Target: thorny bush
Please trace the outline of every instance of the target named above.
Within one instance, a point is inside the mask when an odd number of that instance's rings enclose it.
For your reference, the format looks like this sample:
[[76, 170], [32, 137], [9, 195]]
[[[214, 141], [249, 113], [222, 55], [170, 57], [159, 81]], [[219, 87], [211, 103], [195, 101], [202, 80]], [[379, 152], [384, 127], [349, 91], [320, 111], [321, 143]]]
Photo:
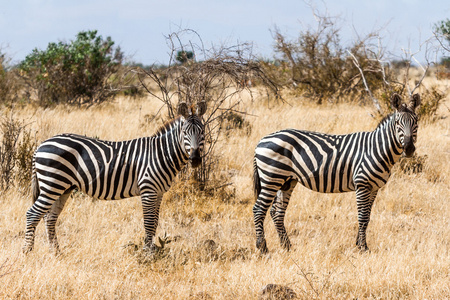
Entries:
[[36, 147], [36, 143], [31, 136], [31, 131], [26, 131], [26, 124], [22, 121], [15, 119], [11, 113], [11, 117], [4, 117], [0, 125], [0, 134], [1, 138], [0, 151], [0, 173], [1, 177], [0, 184], [0, 191], [4, 191], [10, 188], [15, 183], [27, 190], [31, 177], [31, 163], [33, 154]]
[[297, 39], [289, 40], [276, 27], [274, 32], [275, 46], [275, 52], [281, 56], [281, 61], [274, 63], [265, 63], [265, 66], [274, 77], [278, 84], [292, 88], [296, 91], [314, 100], [319, 104], [325, 101], [336, 103], [348, 99], [362, 99], [361, 93], [364, 89], [362, 77], [358, 69], [354, 64], [353, 59], [348, 53], [352, 53], [359, 63], [368, 84], [374, 91], [383, 88], [385, 77], [390, 75], [386, 70], [376, 53], [371, 51], [369, 45], [376, 36], [372, 33], [363, 39], [347, 47], [343, 46], [339, 35], [339, 31], [331, 19], [325, 16], [319, 22], [318, 29], [307, 29], [300, 32]]
[[[184, 101], [190, 105], [203, 101], [207, 103], [208, 110], [203, 116], [205, 127], [205, 147], [202, 165], [196, 171], [185, 170], [181, 172], [180, 179], [185, 180], [192, 176], [199, 182], [198, 188], [202, 190], [207, 190], [213, 182], [212, 178], [218, 178], [212, 173], [219, 173], [214, 152], [216, 143], [228, 130], [227, 126], [250, 127], [233, 117], [237, 114], [246, 114], [241, 110], [241, 92], [246, 91], [252, 96], [252, 82], [258, 82], [261, 88], [278, 96], [278, 87], [266, 74], [260, 63], [253, 59], [250, 45], [244, 44], [227, 47], [214, 48], [206, 50], [203, 46], [200, 38], [197, 33], [191, 30], [187, 30], [171, 34], [168, 38], [168, 44], [172, 47], [170, 61], [175, 63], [177, 54], [181, 51], [193, 53], [192, 58], [182, 64], [171, 64], [163, 69], [153, 68], [136, 70], [144, 89], [151, 95], [162, 102], [161, 111], [164, 107], [168, 114], [162, 118], [170, 119], [175, 117], [176, 102]], [[182, 34], [193, 34], [195, 39], [200, 39], [200, 43], [191, 40], [184, 45], [182, 45]], [[214, 186], [222, 186], [228, 182], [215, 183]], [[158, 116], [154, 115], [152, 120]]]
[[18, 94], [20, 89], [20, 85], [17, 77], [14, 71], [10, 69], [8, 62], [7, 56], [0, 51], [0, 104], [4, 104], [9, 105], [13, 104], [18, 98]]

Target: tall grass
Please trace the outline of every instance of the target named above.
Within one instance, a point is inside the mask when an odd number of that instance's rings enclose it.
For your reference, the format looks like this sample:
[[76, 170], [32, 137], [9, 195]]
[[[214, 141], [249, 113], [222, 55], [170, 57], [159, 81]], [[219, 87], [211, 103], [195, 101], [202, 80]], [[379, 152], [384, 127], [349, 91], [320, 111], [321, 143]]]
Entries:
[[[250, 113], [245, 119], [252, 126], [248, 136], [237, 130], [228, 133], [218, 143], [219, 170], [233, 185], [206, 195], [186, 185], [177, 184], [164, 196], [157, 235], [168, 240], [160, 257], [151, 263], [143, 259], [140, 251], [144, 235], [141, 205], [139, 198], [117, 201], [97, 201], [77, 192], [70, 198], [56, 226], [62, 253], [55, 257], [49, 250], [43, 222], [37, 228], [35, 249], [28, 255], [21, 254], [25, 225], [25, 213], [31, 203], [30, 197], [13, 188], [0, 194], [0, 265], [5, 261], [11, 271], [3, 277], [0, 269], [0, 298], [40, 299], [255, 299], [263, 286], [270, 283], [286, 285], [293, 289], [301, 299], [327, 299], [372, 298], [443, 299], [449, 297], [450, 259], [450, 221], [449, 112], [444, 108], [438, 113], [446, 117], [433, 123], [420, 124], [416, 148], [418, 155], [428, 155], [421, 173], [407, 175], [397, 168], [386, 186], [380, 191], [373, 209], [368, 231], [369, 253], [361, 254], [356, 250], [357, 214], [354, 193], [336, 194], [318, 194], [297, 185], [287, 211], [286, 226], [294, 248], [289, 252], [282, 251], [272, 221], [267, 217], [266, 235], [271, 258], [261, 258], [256, 250], [252, 214], [253, 196], [251, 182], [253, 150], [259, 139], [270, 132], [289, 127], [339, 134], [374, 129], [378, 122], [370, 116], [371, 108], [346, 104], [317, 106], [303, 101], [289, 101], [295, 106], [281, 105], [268, 109], [266, 101], [245, 101], [239, 109]], [[144, 115], [156, 112], [160, 104], [149, 99], [139, 101], [122, 98], [113, 103], [105, 103], [88, 111], [62, 107], [47, 109], [23, 108], [16, 116], [32, 120], [31, 129], [36, 131], [36, 139], [41, 141], [57, 133], [72, 132], [113, 140], [123, 140], [151, 134], [162, 124], [162, 120], [149, 124]]]

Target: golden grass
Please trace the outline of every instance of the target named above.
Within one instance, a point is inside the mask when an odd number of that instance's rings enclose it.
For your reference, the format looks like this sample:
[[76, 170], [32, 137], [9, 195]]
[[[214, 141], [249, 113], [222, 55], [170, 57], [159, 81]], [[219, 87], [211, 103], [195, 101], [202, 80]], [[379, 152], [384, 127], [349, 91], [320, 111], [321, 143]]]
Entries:
[[[28, 256], [21, 253], [25, 224], [25, 213], [31, 204], [30, 195], [23, 196], [14, 188], [0, 195], [0, 277], [0, 298], [53, 299], [255, 299], [263, 286], [270, 283], [286, 285], [292, 288], [300, 298], [311, 299], [387, 299], [396, 298], [419, 299], [444, 299], [450, 296], [450, 171], [449, 167], [450, 139], [450, 123], [448, 110], [444, 108], [441, 113], [445, 118], [431, 124], [420, 124], [417, 153], [429, 156], [421, 174], [405, 175], [397, 168], [387, 185], [380, 191], [373, 209], [367, 237], [371, 253], [360, 254], [355, 247], [357, 217], [354, 193], [336, 194], [321, 194], [312, 192], [298, 185], [292, 197], [286, 218], [286, 226], [294, 247], [291, 252], [282, 251], [270, 216], [266, 220], [266, 237], [271, 254], [269, 258], [261, 258], [256, 250], [252, 215], [253, 195], [251, 184], [253, 150], [259, 139], [270, 132], [289, 127], [339, 134], [373, 129], [378, 122], [369, 116], [371, 108], [347, 104], [320, 107], [290, 98], [292, 106], [278, 105], [269, 110], [265, 101], [246, 102], [240, 109], [258, 117], [246, 117], [252, 127], [250, 136], [237, 131], [222, 139], [217, 150], [220, 160], [219, 166], [222, 176], [228, 176], [233, 186], [207, 197], [187, 186], [176, 186], [164, 196], [157, 236], [163, 237], [166, 233], [171, 241], [155, 262], [147, 262], [141, 255], [143, 228], [139, 198], [119, 201], [96, 201], [78, 192], [70, 198], [58, 222], [57, 231], [63, 254], [56, 256], [49, 251], [43, 221], [37, 228], [35, 248]], [[85, 110], [60, 107], [46, 110], [27, 108], [16, 110], [16, 116], [31, 121], [39, 141], [61, 132], [71, 132], [115, 140], [128, 139], [151, 134], [162, 124], [162, 119], [149, 124], [145, 115], [155, 114], [160, 105], [157, 101], [120, 99], [116, 102]]]

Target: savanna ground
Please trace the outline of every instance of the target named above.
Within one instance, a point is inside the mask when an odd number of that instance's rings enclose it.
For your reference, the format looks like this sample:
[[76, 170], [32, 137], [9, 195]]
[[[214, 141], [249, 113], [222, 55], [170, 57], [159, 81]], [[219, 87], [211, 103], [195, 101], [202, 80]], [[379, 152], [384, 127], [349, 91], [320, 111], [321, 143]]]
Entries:
[[[371, 252], [360, 254], [356, 248], [357, 214], [354, 193], [322, 194], [312, 192], [298, 185], [291, 199], [286, 218], [286, 226], [294, 248], [289, 252], [282, 251], [272, 221], [267, 216], [265, 228], [270, 257], [261, 257], [256, 250], [252, 211], [254, 201], [252, 187], [252, 160], [254, 148], [261, 137], [276, 130], [289, 127], [337, 134], [373, 130], [379, 121], [370, 116], [373, 107], [354, 104], [318, 105], [287, 95], [286, 100], [293, 105], [268, 103], [264, 97], [256, 97], [253, 102], [246, 97], [239, 110], [248, 112], [244, 128], [226, 131], [215, 150], [219, 158], [215, 175], [230, 185], [201, 194], [192, 186], [178, 184], [164, 196], [157, 235], [168, 242], [153, 262], [146, 261], [141, 252], [144, 234], [140, 198], [117, 201], [98, 201], [77, 192], [72, 195], [58, 221], [57, 230], [62, 252], [58, 257], [49, 251], [43, 221], [37, 228], [35, 249], [27, 255], [21, 254], [25, 225], [25, 214], [31, 203], [30, 192], [23, 194], [15, 187], [0, 195], [0, 299], [45, 299], [256, 299], [260, 289], [268, 283], [285, 285], [293, 289], [299, 298], [316, 299], [444, 299], [450, 297], [450, 163], [450, 117], [448, 97], [439, 111], [440, 118], [435, 122], [420, 121], [417, 146], [417, 155], [427, 156], [421, 174], [404, 174], [397, 165], [387, 185], [379, 193], [374, 206], [367, 236]], [[61, 106], [47, 110], [29, 106], [15, 109], [15, 116], [30, 123], [39, 142], [57, 133], [72, 132], [112, 140], [122, 140], [153, 134], [162, 123], [161, 118], [151, 123], [147, 120], [160, 108], [160, 102], [150, 98], [138, 100], [119, 98], [112, 103], [107, 103], [85, 110]]]

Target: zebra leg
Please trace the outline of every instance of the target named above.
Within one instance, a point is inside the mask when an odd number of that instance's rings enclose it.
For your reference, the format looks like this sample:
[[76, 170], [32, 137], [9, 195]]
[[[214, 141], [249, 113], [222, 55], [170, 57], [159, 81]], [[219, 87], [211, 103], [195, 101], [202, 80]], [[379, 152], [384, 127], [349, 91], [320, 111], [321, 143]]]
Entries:
[[151, 254], [155, 253], [157, 248], [153, 241], [158, 224], [159, 216], [159, 212], [162, 196], [155, 193], [142, 194], [141, 197], [143, 210], [144, 226], [145, 233], [144, 246], [144, 251], [148, 251]]
[[280, 239], [281, 246], [287, 250], [290, 250], [291, 246], [291, 243], [288, 237], [284, 223], [285, 214], [292, 193], [298, 181], [292, 180], [288, 180], [282, 187], [278, 192], [270, 211], [270, 214], [273, 220], [276, 229]]
[[368, 224], [370, 220], [371, 209], [375, 198], [377, 194], [377, 191], [372, 191], [368, 188], [360, 188], [356, 190], [358, 217], [359, 228], [357, 236], [356, 244], [358, 248], [362, 251], [368, 251], [369, 249], [366, 242], [366, 231]]
[[262, 254], [268, 254], [268, 249], [266, 243], [264, 231], [264, 220], [268, 210], [275, 198], [277, 193], [278, 189], [268, 189], [262, 188], [259, 194], [255, 204], [253, 208], [254, 221], [256, 233], [256, 247], [260, 250]]
[[61, 196], [59, 195], [45, 193], [41, 193], [35, 202], [27, 212], [26, 217], [27, 221], [26, 222], [25, 241], [24, 245], [22, 249], [24, 253], [28, 253], [28, 252], [32, 251], [34, 245], [35, 235], [35, 231], [38, 224], [40, 220], [50, 209], [55, 201]]
[[55, 227], [58, 218], [63, 209], [66, 202], [72, 191], [70, 190], [61, 195], [58, 200], [54, 202], [50, 209], [48, 213], [43, 216], [45, 221], [48, 239], [51, 248], [57, 253], [59, 253], [59, 245], [57, 239]]

